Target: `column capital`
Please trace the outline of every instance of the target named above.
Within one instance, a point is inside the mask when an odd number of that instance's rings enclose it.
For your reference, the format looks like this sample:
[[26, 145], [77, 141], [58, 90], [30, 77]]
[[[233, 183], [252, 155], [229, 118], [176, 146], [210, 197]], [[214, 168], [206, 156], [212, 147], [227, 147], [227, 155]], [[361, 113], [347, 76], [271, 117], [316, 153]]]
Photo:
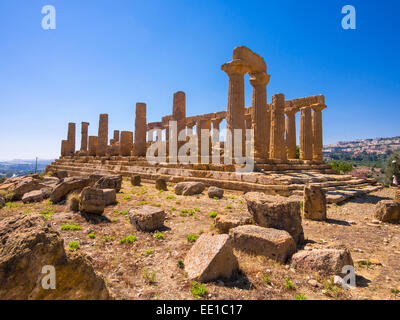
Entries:
[[264, 85], [264, 86], [268, 85], [268, 84], [270, 80], [270, 75], [269, 75], [265, 72], [261, 72], [257, 73], [254, 73], [250, 74], [250, 82], [253, 87], [259, 85]]
[[222, 65], [221, 68], [221, 69], [227, 73], [229, 77], [234, 74], [244, 75], [245, 74], [250, 70], [249, 66], [243, 61], [239, 59], [235, 59]]
[[223, 121], [221, 120], [225, 120], [222, 118], [213, 118], [215, 119], [211, 119], [211, 121], [212, 123], [217, 125], [221, 123]]
[[286, 107], [284, 110], [285, 114], [290, 115], [295, 115], [299, 110], [299, 108], [293, 107]]
[[321, 111], [326, 108], [328, 107], [324, 104], [314, 104], [310, 106], [312, 107], [311, 108], [316, 111]]

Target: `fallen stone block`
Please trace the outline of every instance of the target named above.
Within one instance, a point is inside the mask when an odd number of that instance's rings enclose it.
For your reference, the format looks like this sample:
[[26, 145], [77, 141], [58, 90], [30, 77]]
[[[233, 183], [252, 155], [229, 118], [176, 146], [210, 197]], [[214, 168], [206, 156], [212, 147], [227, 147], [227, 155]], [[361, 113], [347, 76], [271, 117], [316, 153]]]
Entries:
[[132, 186], [140, 186], [141, 184], [141, 176], [139, 175], [135, 175], [131, 177], [131, 182]]
[[98, 214], [103, 214], [105, 206], [104, 193], [102, 189], [98, 189], [93, 187], [87, 187], [82, 190], [80, 197], [79, 210], [79, 211], [87, 213]]
[[209, 198], [213, 198], [217, 197], [218, 198], [222, 198], [224, 193], [224, 189], [212, 186], [210, 188], [209, 186], [207, 193]]
[[378, 203], [375, 207], [374, 217], [378, 220], [383, 222], [398, 223], [400, 222], [400, 204], [394, 200], [382, 200], [378, 202]]
[[304, 217], [308, 219], [322, 221], [326, 220], [327, 213], [326, 212], [326, 198], [324, 193], [321, 188], [317, 186], [310, 185], [305, 187], [304, 188], [303, 209]]
[[50, 200], [54, 203], [56, 203], [64, 199], [67, 194], [75, 190], [81, 190], [87, 186], [89, 185], [90, 181], [88, 178], [76, 177], [69, 177], [71, 178], [66, 178], [59, 184], [55, 187], [50, 196]]
[[166, 191], [168, 190], [166, 181], [164, 180], [166, 179], [159, 178], [157, 179], [156, 179], [155, 183], [155, 187], [157, 190], [161, 190]]
[[121, 187], [122, 183], [122, 176], [120, 175], [109, 175], [107, 176], [102, 176], [94, 185], [95, 188], [102, 189], [115, 189], [116, 193], [120, 192]]
[[258, 192], [250, 192], [245, 194], [248, 210], [253, 217], [256, 224], [267, 228], [272, 228], [287, 231], [293, 238], [298, 245], [304, 241], [304, 234], [302, 226], [302, 221], [300, 209], [300, 204], [297, 200], [281, 196], [269, 195]]
[[40, 202], [44, 199], [44, 195], [42, 190], [35, 190], [24, 194], [22, 198], [22, 200], [24, 203], [35, 202]]
[[303, 270], [318, 271], [327, 274], [333, 274], [338, 275], [342, 273], [342, 268], [347, 265], [353, 266], [353, 261], [349, 250], [345, 248], [327, 248], [325, 249], [320, 249], [304, 250], [300, 251], [293, 255], [291, 263], [298, 269]]
[[116, 193], [115, 189], [103, 189], [103, 197], [106, 206], [111, 205], [116, 203]]
[[204, 282], [220, 279], [229, 279], [238, 268], [238, 264], [237, 259], [233, 253], [231, 243], [228, 235], [210, 235], [202, 234], [197, 240], [189, 251], [184, 260], [185, 270], [189, 278], [189, 279], [197, 281]]
[[148, 232], [161, 229], [164, 225], [164, 221], [166, 214], [162, 209], [156, 207], [148, 206], [144, 206], [140, 207], [134, 208], [129, 211], [129, 218], [132, 225], [139, 231], [144, 231]]
[[54, 173], [53, 171], [53, 176], [57, 177], [59, 179], [63, 179], [68, 177], [68, 175], [67, 171], [55, 171]]
[[291, 235], [287, 231], [270, 228], [268, 228], [252, 225], [244, 225], [231, 229], [229, 233], [232, 239], [232, 246], [236, 249], [254, 254], [264, 256], [282, 263], [285, 263], [297, 250], [296, 244]]
[[203, 183], [199, 182], [179, 182], [175, 187], [175, 193], [178, 195], [190, 196], [191, 195], [201, 194], [204, 190], [205, 189], [205, 185]]
[[17, 200], [21, 200], [24, 194], [28, 193], [35, 190], [39, 190], [46, 186], [38, 179], [33, 178], [35, 177], [29, 176], [24, 176], [26, 177], [22, 177], [19, 181], [18, 179], [12, 188], [8, 189], [15, 194], [15, 199]]
[[[63, 239], [40, 214], [30, 214], [26, 215], [19, 215], [1, 220], [0, 225], [0, 300], [87, 300], [108, 299], [112, 298], [102, 277], [95, 272], [91, 262], [85, 254], [78, 251], [65, 251]], [[56, 275], [55, 290], [42, 288], [43, 270], [48, 274], [52, 269], [44, 269], [44, 266], [53, 266]]]
[[229, 233], [229, 230], [238, 226], [252, 224], [253, 220], [251, 216], [247, 214], [241, 214], [236, 214], [218, 215], [215, 220], [215, 226], [220, 233]]

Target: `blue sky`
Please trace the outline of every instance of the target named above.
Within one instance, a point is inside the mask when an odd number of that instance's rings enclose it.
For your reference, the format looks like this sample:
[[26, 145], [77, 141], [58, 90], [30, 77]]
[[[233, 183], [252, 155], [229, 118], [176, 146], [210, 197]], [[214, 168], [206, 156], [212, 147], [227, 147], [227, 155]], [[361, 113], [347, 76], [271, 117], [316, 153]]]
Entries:
[[[97, 135], [98, 114], [109, 113], [109, 130], [133, 130], [135, 102], [147, 102], [148, 121], [157, 121], [164, 115], [172, 113], [172, 94], [179, 90], [185, 91], [187, 98], [187, 114], [192, 115], [225, 110], [227, 101], [228, 79], [219, 66], [230, 60], [234, 46], [245, 45], [264, 57], [271, 79], [267, 89], [268, 103], [274, 93], [284, 93], [288, 99], [324, 93], [328, 108], [323, 111], [324, 143], [331, 143], [341, 140], [399, 135], [400, 66], [399, 57], [400, 1], [309, 0], [257, 1], [207, 1], [61, 0], [0, 0], [0, 159], [25, 158], [51, 158], [59, 156], [61, 139], [66, 139], [68, 121], [77, 123], [77, 147], [80, 146], [80, 121], [90, 121], [89, 135]], [[345, 30], [341, 28], [342, 8], [346, 3], [356, 7], [357, 30]], [[42, 7], [49, 4], [56, 7], [56, 30], [41, 29]], [[251, 86], [246, 80], [246, 106], [251, 105]]]

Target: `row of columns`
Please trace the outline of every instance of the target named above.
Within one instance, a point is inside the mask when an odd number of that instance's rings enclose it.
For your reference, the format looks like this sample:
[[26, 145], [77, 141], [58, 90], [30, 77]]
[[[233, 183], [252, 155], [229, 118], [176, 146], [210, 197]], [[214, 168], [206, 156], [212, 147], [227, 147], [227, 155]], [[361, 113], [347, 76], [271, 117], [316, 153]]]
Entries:
[[[96, 136], [88, 136], [88, 132], [89, 122], [82, 122], [81, 127], [81, 143], [80, 154], [94, 156], [104, 156], [108, 154], [126, 156], [134, 155], [139, 156], [146, 156], [146, 135], [147, 131], [146, 112], [146, 103], [137, 103], [136, 106], [135, 131], [135, 143], [133, 143], [133, 132], [129, 131], [124, 131], [114, 130], [113, 137], [110, 141], [110, 145], [108, 145], [108, 114], [100, 114], [99, 120], [98, 135]], [[70, 156], [75, 154], [75, 141], [76, 127], [75, 123], [68, 123], [68, 129], [67, 140], [62, 140], [61, 147], [61, 156]]]
[[279, 94], [273, 95], [270, 109], [267, 108], [267, 93], [266, 88], [271, 77], [265, 72], [253, 72], [250, 65], [239, 59], [237, 59], [222, 65], [221, 69], [226, 72], [229, 78], [227, 116], [227, 128], [231, 130], [235, 129], [239, 129], [243, 130], [249, 127], [244, 118], [245, 107], [244, 86], [244, 74], [250, 73], [250, 82], [253, 88], [251, 122], [251, 126], [254, 130], [254, 155], [255, 159], [266, 159], [270, 158], [283, 160], [296, 158], [296, 124], [295, 115], [300, 109], [301, 115], [300, 124], [300, 159], [321, 161], [323, 160], [322, 153], [323, 142], [322, 133], [322, 115], [321, 111], [327, 107], [323, 104], [316, 104], [299, 108], [290, 107], [285, 109], [285, 98], [283, 94]]

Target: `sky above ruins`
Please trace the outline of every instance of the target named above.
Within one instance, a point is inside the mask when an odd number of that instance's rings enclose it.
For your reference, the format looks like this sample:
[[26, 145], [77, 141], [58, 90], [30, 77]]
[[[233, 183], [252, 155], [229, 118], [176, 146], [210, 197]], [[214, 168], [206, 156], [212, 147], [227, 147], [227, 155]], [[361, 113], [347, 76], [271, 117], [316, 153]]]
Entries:
[[[271, 79], [267, 89], [268, 103], [274, 93], [284, 93], [287, 99], [319, 94], [325, 94], [327, 107], [323, 112], [324, 143], [361, 138], [399, 136], [400, 63], [399, 59], [400, 1], [314, 1], [310, 0], [296, 1], [188, 1], [158, 0], [148, 1], [120, 0], [116, 1], [96, 0], [1, 0], [0, 5], [0, 108], [0, 160], [19, 158], [54, 158], [59, 156], [61, 140], [66, 138], [68, 122], [77, 122], [77, 149], [80, 145], [80, 121], [90, 122], [89, 135], [97, 135], [99, 113], [109, 113], [110, 136], [113, 129], [133, 131], [135, 102], [147, 102], [147, 120], [151, 122], [171, 113], [173, 92], [185, 90], [187, 99], [187, 116], [225, 110], [227, 102], [228, 77], [219, 67], [232, 58], [232, 48], [243, 44], [264, 57]], [[56, 30], [44, 30], [41, 25], [43, 5], [52, 4], [56, 10]], [[341, 23], [343, 16], [341, 9], [348, 3], [356, 8], [356, 30], [343, 30]], [[251, 87], [246, 76], [246, 106], [251, 106]]]

